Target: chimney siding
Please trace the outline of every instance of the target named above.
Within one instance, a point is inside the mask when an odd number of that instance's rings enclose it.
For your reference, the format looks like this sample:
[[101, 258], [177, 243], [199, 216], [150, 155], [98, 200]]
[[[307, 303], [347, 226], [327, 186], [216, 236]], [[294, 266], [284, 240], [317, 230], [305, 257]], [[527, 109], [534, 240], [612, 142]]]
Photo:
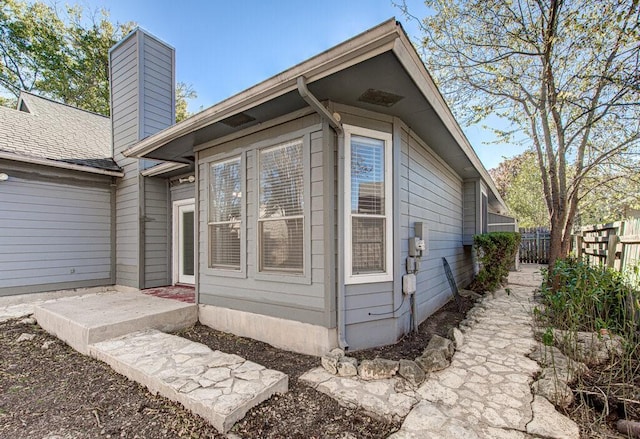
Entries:
[[111, 49], [109, 54], [112, 136], [114, 159], [124, 170], [125, 176], [116, 183], [116, 284], [143, 289], [171, 284], [171, 242], [169, 234], [171, 218], [168, 193], [168, 180], [160, 178], [146, 178], [140, 175], [140, 171], [153, 166], [159, 162], [125, 157], [122, 153], [140, 140], [172, 125], [175, 121], [175, 56], [173, 48], [138, 28]]

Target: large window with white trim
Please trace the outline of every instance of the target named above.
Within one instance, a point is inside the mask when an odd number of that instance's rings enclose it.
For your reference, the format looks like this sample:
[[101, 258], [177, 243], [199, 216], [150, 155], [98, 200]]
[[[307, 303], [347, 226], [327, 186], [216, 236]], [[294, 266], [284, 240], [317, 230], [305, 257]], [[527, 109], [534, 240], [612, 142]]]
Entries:
[[391, 156], [392, 138], [391, 134], [357, 127], [345, 126], [345, 230], [346, 240], [345, 247], [346, 277], [347, 283], [379, 282], [392, 280], [392, 179]]
[[299, 275], [304, 273], [304, 231], [305, 227], [304, 206], [304, 180], [303, 139], [298, 139], [275, 146], [259, 150], [259, 201], [258, 224], [258, 251], [260, 272], [278, 272]]
[[209, 210], [208, 214], [209, 242], [209, 268], [240, 271], [241, 267], [242, 196], [242, 184], [241, 157], [237, 157], [209, 164]]

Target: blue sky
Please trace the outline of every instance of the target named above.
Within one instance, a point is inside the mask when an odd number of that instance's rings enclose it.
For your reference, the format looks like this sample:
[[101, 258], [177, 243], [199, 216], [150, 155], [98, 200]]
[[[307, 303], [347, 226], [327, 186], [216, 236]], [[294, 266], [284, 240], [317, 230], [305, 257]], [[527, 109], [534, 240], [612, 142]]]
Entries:
[[[118, 22], [135, 21], [143, 28], [176, 48], [176, 80], [192, 84], [199, 97], [190, 103], [190, 111], [206, 108], [220, 101], [311, 57], [394, 16], [401, 22], [412, 40], [417, 40], [420, 35], [417, 24], [404, 18], [400, 10], [389, 0], [320, 0], [316, 1], [262, 0], [78, 0], [87, 12], [100, 8], [109, 9], [112, 21]], [[505, 155], [509, 157], [521, 152], [522, 148], [506, 145], [486, 145], [482, 143], [493, 140], [492, 134], [478, 126], [463, 128], [472, 145], [487, 168], [495, 167]], [[424, 16], [429, 12], [420, 0], [406, 0], [410, 11], [415, 16]]]

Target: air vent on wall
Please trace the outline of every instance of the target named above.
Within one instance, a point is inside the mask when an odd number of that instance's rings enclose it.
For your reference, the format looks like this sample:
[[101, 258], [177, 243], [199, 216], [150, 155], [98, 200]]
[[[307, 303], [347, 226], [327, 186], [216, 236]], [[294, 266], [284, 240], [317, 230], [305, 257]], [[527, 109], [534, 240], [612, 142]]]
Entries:
[[387, 107], [391, 107], [405, 97], [391, 93], [379, 90], [373, 89], [367, 89], [358, 99], [359, 101], [375, 105]]
[[239, 113], [229, 117], [220, 122], [230, 127], [235, 128], [256, 120], [255, 118], [245, 113]]

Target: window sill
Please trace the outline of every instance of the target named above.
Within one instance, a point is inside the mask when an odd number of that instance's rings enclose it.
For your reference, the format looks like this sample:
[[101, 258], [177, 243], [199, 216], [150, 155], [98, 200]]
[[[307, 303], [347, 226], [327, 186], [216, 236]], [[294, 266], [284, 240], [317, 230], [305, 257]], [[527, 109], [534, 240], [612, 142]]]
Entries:
[[244, 279], [248, 277], [247, 276], [246, 271], [235, 270], [231, 270], [219, 269], [207, 267], [203, 270], [203, 274], [209, 276], [223, 277], [236, 278], [240, 278]]
[[376, 273], [374, 274], [363, 274], [346, 276], [345, 280], [345, 284], [349, 285], [353, 284], [382, 283], [383, 282], [393, 282], [393, 275], [386, 273]]

